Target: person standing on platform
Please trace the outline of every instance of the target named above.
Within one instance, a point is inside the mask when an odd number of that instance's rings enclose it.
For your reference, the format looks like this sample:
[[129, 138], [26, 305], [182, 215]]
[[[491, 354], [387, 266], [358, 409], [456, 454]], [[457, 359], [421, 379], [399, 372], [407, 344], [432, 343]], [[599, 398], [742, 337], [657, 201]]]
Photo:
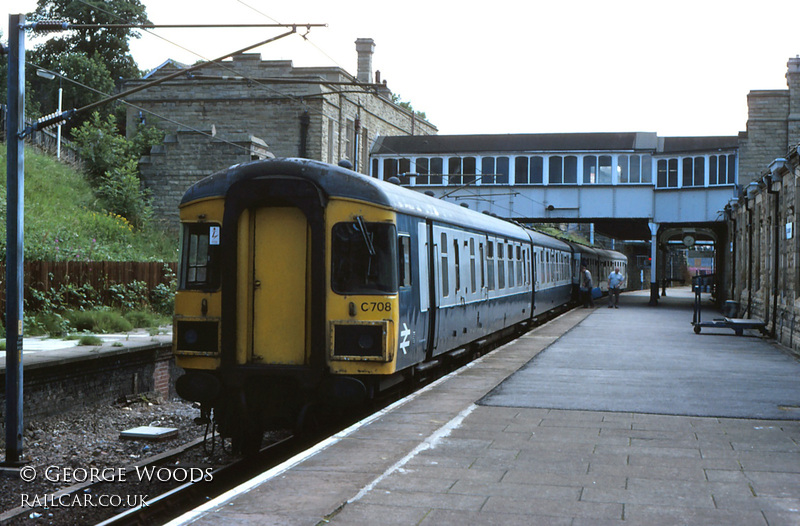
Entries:
[[612, 273], [611, 272], [608, 278], [609, 296], [609, 303], [608, 308], [618, 308], [620, 291], [622, 284], [624, 281], [624, 277], [620, 272], [619, 267], [616, 267]]
[[581, 265], [581, 272], [580, 291], [583, 298], [584, 308], [594, 307], [594, 302], [592, 296], [593, 282], [591, 273], [585, 265]]

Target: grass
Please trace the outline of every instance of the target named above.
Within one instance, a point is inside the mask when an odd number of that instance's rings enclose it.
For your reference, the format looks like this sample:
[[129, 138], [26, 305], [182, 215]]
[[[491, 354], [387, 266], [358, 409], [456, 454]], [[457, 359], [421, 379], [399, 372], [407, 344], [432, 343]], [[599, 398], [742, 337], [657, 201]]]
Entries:
[[[137, 231], [124, 217], [108, 213], [100, 206], [83, 174], [49, 156], [27, 148], [25, 154], [25, 216], [24, 220], [25, 258], [31, 260], [151, 261], [177, 261], [178, 239], [176, 234], [166, 233], [152, 223]], [[6, 148], [0, 149], [0, 215], [6, 216]], [[0, 224], [0, 257], [5, 257], [6, 225], [4, 220]]]
[[52, 313], [40, 313], [31, 315], [26, 322], [25, 336], [49, 336], [54, 338], [77, 339], [86, 334], [97, 334], [126, 333], [138, 328], [147, 329], [150, 334], [158, 334], [159, 327], [170, 323], [170, 317], [153, 313], [149, 311], [134, 311], [124, 312], [108, 309], [96, 309], [87, 311], [73, 310], [66, 311], [60, 314]]
[[78, 344], [82, 346], [93, 346], [102, 345], [103, 342], [102, 339], [95, 335], [87, 334], [82, 336], [79, 340]]

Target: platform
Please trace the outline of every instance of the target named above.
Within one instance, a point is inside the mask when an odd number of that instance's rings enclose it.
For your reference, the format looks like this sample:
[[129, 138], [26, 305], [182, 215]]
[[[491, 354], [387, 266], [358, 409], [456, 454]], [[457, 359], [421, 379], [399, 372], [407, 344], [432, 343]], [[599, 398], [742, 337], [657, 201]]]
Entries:
[[[24, 368], [36, 368], [49, 367], [89, 359], [94, 359], [100, 356], [111, 356], [145, 348], [155, 348], [170, 347], [172, 339], [171, 327], [164, 327], [160, 333], [154, 335], [144, 329], [136, 329], [128, 333], [110, 334], [95, 334], [103, 343], [99, 345], [79, 345], [79, 341], [45, 337], [25, 337], [22, 344]], [[0, 354], [0, 373], [5, 373], [6, 351], [2, 350]]]
[[[135, 330], [125, 334], [113, 334], [97, 335], [102, 342], [98, 345], [78, 345], [78, 341], [39, 337], [24, 338], [22, 348], [24, 422], [78, 408], [110, 403], [128, 396], [154, 392], [168, 398], [174, 388], [170, 380], [175, 374], [170, 372], [173, 367], [171, 336], [168, 330], [154, 336], [145, 330]], [[0, 351], [0, 407], [5, 408], [5, 395], [6, 351]]]
[[657, 307], [648, 307], [649, 291], [622, 294], [620, 309], [606, 309], [602, 299], [597, 309], [576, 309], [531, 332], [318, 446], [177, 520], [171, 524], [411, 525], [474, 524], [655, 525], [682, 524], [799, 525], [800, 513], [800, 363], [777, 346], [757, 336], [708, 331], [696, 336], [692, 329], [692, 292], [670, 288]]

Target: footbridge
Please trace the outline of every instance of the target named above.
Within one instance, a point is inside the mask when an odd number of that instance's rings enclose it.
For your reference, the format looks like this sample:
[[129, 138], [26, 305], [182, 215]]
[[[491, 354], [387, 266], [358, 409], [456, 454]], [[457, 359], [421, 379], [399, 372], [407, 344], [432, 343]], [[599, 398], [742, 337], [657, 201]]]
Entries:
[[716, 246], [727, 239], [725, 212], [731, 200], [738, 197], [738, 137], [658, 137], [655, 133], [633, 132], [629, 133], [598, 133], [420, 136], [379, 137], [371, 152], [371, 175], [386, 180], [394, 178], [402, 185], [459, 203], [472, 209], [525, 223], [591, 223], [596, 231], [617, 239], [650, 241], [651, 303], [658, 303], [658, 267], [664, 263], [666, 251], [659, 251], [676, 238], [691, 248], [696, 241], [712, 241]]

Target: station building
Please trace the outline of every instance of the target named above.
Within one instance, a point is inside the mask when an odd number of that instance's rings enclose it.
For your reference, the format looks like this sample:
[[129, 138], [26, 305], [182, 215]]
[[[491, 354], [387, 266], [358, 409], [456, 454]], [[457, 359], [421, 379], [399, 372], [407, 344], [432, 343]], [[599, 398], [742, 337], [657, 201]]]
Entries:
[[[178, 204], [186, 188], [203, 177], [234, 164], [269, 157], [301, 157], [334, 163], [348, 159], [357, 171], [367, 172], [369, 153], [377, 136], [436, 134], [437, 128], [415, 112], [394, 102], [387, 82], [380, 80], [380, 71], [373, 71], [373, 56], [376, 45], [372, 39], [357, 39], [358, 73], [354, 76], [339, 67], [296, 67], [289, 60], [263, 60], [259, 54], [241, 54], [134, 94], [128, 98], [127, 129], [132, 132], [141, 121], [155, 125], [167, 132], [166, 140], [139, 163], [144, 186], [152, 192], [155, 215], [177, 229]], [[169, 59], [142, 79], [124, 81], [123, 89], [130, 89], [189, 67]]]
[[788, 90], [752, 91], [748, 98], [750, 113], [747, 136], [741, 150], [751, 176], [742, 184], [739, 196], [726, 207], [726, 217], [730, 234], [728, 241], [732, 273], [729, 295], [738, 308], [738, 316], [746, 318], [757, 318], [765, 321], [768, 331], [776, 340], [798, 353], [800, 346], [797, 333], [800, 328], [800, 242], [797, 231], [798, 187], [800, 179], [800, 57], [789, 59], [787, 77]]

